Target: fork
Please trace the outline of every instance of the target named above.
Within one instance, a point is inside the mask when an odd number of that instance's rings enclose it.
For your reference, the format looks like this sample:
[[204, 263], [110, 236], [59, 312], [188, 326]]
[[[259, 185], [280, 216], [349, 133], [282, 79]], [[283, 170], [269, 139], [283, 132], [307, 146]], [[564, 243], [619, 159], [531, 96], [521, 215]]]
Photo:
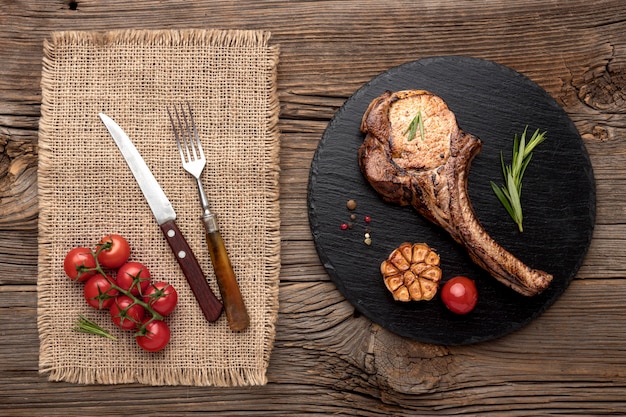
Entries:
[[167, 109], [182, 163], [184, 169], [196, 179], [200, 202], [203, 211], [202, 218], [206, 233], [206, 238], [211, 260], [214, 270], [230, 328], [234, 331], [244, 330], [249, 324], [249, 317], [223, 240], [219, 230], [216, 215], [210, 211], [209, 202], [201, 181], [201, 175], [206, 164], [206, 160], [198, 134], [190, 104], [186, 103], [187, 110], [181, 105], [173, 105], [174, 118], [168, 107]]

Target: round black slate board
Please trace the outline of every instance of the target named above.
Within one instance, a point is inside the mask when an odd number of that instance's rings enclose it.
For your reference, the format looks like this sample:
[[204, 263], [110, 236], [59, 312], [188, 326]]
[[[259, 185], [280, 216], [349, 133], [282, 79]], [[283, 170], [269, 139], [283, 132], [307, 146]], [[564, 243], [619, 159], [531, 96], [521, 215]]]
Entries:
[[[575, 275], [589, 246], [595, 221], [595, 188], [592, 167], [581, 138], [569, 117], [545, 91], [526, 77], [494, 62], [461, 56], [427, 58], [407, 63], [384, 72], [366, 84], [347, 100], [330, 122], [317, 149], [311, 167], [308, 191], [309, 220], [315, 244], [322, 263], [341, 293], [365, 316], [393, 332], [421, 342], [450, 345], [474, 343], [499, 337], [519, 329], [548, 308], [565, 290]], [[472, 164], [469, 180], [469, 193], [476, 214], [488, 233], [525, 263], [554, 274], [553, 283], [543, 294], [533, 297], [524, 297], [507, 288], [472, 263], [463, 247], [453, 242], [446, 232], [427, 222], [410, 207], [400, 207], [385, 203], [362, 176], [358, 166], [357, 151], [365, 136], [359, 131], [361, 119], [369, 103], [386, 90], [396, 91], [405, 89], [426, 89], [442, 97], [456, 115], [460, 128], [483, 139], [483, 148]], [[392, 250], [405, 241], [427, 243], [440, 253], [444, 281], [455, 275], [467, 275], [477, 282], [479, 301], [474, 311], [464, 317], [447, 312], [438, 294], [431, 302], [396, 303], [385, 288], [378, 267]], [[514, 135], [522, 133], [527, 124], [530, 134], [537, 128], [547, 131], [548, 139], [536, 149], [525, 175], [523, 185], [524, 232], [520, 234], [490, 188], [490, 180], [501, 182], [500, 151], [510, 161]], [[349, 222], [350, 211], [345, 206], [349, 199], [357, 200], [356, 220], [352, 229], [341, 230], [341, 224]], [[366, 246], [363, 241], [366, 227], [371, 230], [372, 246]], [[363, 220], [366, 215], [372, 219], [368, 226]]]

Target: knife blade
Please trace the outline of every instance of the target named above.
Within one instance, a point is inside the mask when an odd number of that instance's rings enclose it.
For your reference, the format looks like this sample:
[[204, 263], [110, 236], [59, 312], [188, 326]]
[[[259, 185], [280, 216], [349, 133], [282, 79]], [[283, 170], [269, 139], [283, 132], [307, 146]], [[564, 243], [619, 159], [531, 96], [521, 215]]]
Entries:
[[211, 322], [216, 321], [222, 313], [223, 306], [212, 291], [204, 274], [196, 258], [186, 240], [176, 224], [176, 214], [170, 202], [149, 168], [130, 139], [119, 125], [104, 113], [99, 113], [99, 116], [112, 137], [129, 167], [147, 201], [150, 208], [187, 280], [194, 295], [206, 319]]

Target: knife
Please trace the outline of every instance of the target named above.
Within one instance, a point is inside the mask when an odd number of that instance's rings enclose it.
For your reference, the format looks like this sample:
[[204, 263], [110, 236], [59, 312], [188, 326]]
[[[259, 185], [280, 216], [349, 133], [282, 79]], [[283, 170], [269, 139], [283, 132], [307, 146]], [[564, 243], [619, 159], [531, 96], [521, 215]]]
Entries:
[[176, 214], [170, 202], [131, 140], [116, 122], [102, 112], [98, 114], [114, 140], [127, 163], [147, 201], [149, 206], [186, 278], [197, 301], [206, 319], [211, 322], [216, 321], [221, 314], [223, 306], [212, 291], [198, 262], [191, 249], [175, 222]]

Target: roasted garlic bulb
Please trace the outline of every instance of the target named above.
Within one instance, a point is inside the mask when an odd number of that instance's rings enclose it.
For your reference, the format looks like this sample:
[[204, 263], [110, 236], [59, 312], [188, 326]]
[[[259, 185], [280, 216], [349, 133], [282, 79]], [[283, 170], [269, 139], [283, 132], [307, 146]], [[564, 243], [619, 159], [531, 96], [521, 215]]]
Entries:
[[439, 255], [425, 243], [403, 243], [391, 253], [387, 259], [381, 263], [380, 269], [386, 286], [396, 300], [405, 302], [410, 301], [431, 300], [437, 292], [442, 275]]

